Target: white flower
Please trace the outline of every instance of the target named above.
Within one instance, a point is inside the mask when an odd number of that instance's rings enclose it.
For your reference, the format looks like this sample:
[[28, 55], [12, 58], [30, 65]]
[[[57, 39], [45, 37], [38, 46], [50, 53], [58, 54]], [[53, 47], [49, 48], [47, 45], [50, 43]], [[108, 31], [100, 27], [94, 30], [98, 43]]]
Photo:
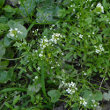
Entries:
[[40, 53], [39, 56], [40, 57], [42, 57], [44, 55]]
[[35, 76], [35, 79], [38, 79], [38, 76]]
[[39, 72], [40, 68], [40, 67], [37, 68]]
[[50, 45], [50, 43], [48, 39], [47, 39], [45, 35], [44, 38], [40, 40], [40, 47], [43, 49]]
[[95, 52], [100, 54], [102, 54], [100, 53], [104, 51], [104, 49], [101, 43], [99, 46], [93, 46], [96, 48]]
[[17, 29], [19, 28], [13, 28], [15, 29], [10, 28], [9, 33], [7, 36], [10, 38], [16, 37], [17, 38], [18, 37], [17, 34], [22, 34], [22, 32]]
[[36, 54], [38, 51], [39, 50], [35, 50]]
[[88, 73], [84, 73], [85, 77], [87, 74]]
[[51, 67], [52, 70], [54, 67]]
[[59, 33], [53, 33], [52, 38], [49, 40], [52, 42], [56, 44], [57, 44], [57, 41], [61, 39], [59, 38], [63, 38], [65, 36], [63, 36]]
[[73, 9], [73, 12], [75, 12], [75, 9]]
[[80, 104], [86, 106], [87, 104], [87, 103], [84, 98], [80, 97]]
[[90, 106], [95, 107], [96, 107], [100, 104], [94, 100], [92, 100], [92, 103], [94, 103]]
[[77, 90], [76, 84], [72, 82], [70, 83], [65, 83], [63, 84], [69, 88], [65, 90], [68, 92], [66, 93], [70, 94], [74, 94]]
[[86, 77], [87, 73], [83, 71], [83, 73]]
[[89, 34], [88, 37], [91, 37]]
[[69, 94], [71, 94], [71, 89], [69, 87], [67, 90], [66, 88], [66, 92]]
[[79, 38], [81, 38], [82, 40], [83, 36], [82, 33], [81, 35], [80, 33]]
[[[98, 3], [97, 6], [97, 8], [100, 8], [102, 13], [104, 13], [104, 9], [101, 3]], [[98, 13], [99, 13], [99, 12], [98, 11]]]

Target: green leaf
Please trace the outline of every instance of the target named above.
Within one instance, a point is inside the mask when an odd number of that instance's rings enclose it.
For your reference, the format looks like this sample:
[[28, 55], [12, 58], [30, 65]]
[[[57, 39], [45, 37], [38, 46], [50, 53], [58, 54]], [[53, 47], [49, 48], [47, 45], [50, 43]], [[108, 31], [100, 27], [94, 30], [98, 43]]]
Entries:
[[29, 95], [31, 94], [38, 93], [41, 87], [41, 85], [39, 84], [35, 85], [29, 85], [28, 87], [28, 91], [27, 91]]
[[2, 69], [6, 69], [7, 65], [8, 67], [9, 61], [0, 61], [0, 71]]
[[0, 60], [2, 58], [5, 53], [5, 48], [2, 43], [1, 41], [0, 44]]
[[104, 100], [109, 101], [110, 99], [110, 89], [108, 93], [104, 92], [103, 97]]
[[16, 96], [15, 96], [13, 101], [13, 105], [15, 105], [20, 99], [20, 95]]
[[4, 23], [8, 21], [8, 18], [4, 16], [1, 16], [0, 19], [0, 23]]
[[7, 81], [12, 79], [13, 75], [13, 71], [11, 69], [8, 71], [0, 71], [0, 83], [6, 83]]
[[84, 92], [83, 98], [84, 97], [87, 101], [91, 101], [92, 98], [93, 100], [93, 95], [92, 91], [88, 90], [86, 90], [82, 92]]
[[6, 107], [11, 109], [12, 110], [13, 109], [11, 105], [7, 102], [4, 103]]
[[98, 91], [94, 94], [94, 99], [97, 101], [101, 101], [103, 97], [102, 92]]
[[41, 23], [45, 23], [43, 24], [49, 23], [53, 23], [57, 20], [53, 17], [57, 17], [58, 15], [58, 13], [59, 7], [51, 6], [48, 5], [47, 7], [38, 8], [36, 16], [36, 22]]
[[59, 91], [57, 90], [50, 90], [48, 93], [48, 94], [51, 98], [51, 102], [54, 103], [58, 101], [61, 95]]
[[0, 8], [2, 8], [3, 4], [4, 6], [5, 1], [6, 0], [0, 0]]
[[73, 103], [72, 110], [79, 110], [79, 106], [76, 102], [74, 105]]
[[28, 0], [24, 1], [21, 5], [20, 8], [19, 8], [22, 15], [23, 16], [27, 16], [32, 15], [34, 10], [36, 6], [36, 4], [35, 0]]
[[12, 40], [10, 39], [6, 36], [4, 39], [4, 46], [7, 47], [11, 44]]
[[9, 27], [6, 23], [0, 23], [0, 36], [1, 36], [8, 31]]

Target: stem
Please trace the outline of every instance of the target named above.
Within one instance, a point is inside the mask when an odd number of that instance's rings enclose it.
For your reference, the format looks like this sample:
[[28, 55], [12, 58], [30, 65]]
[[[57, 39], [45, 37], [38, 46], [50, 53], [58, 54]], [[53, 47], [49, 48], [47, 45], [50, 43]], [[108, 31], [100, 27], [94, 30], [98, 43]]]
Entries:
[[42, 91], [45, 97], [48, 99], [46, 92], [45, 85], [45, 74], [44, 65], [44, 61], [42, 61], [42, 65], [41, 74], [41, 79]]

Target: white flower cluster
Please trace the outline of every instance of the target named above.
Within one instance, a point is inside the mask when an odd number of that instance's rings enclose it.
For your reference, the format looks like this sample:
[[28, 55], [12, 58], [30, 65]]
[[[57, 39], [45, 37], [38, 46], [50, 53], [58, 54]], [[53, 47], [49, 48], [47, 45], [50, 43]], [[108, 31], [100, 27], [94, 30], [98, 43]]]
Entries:
[[[96, 8], [100, 8], [102, 13], [104, 13], [104, 9], [101, 3], [98, 3], [96, 7]], [[99, 11], [98, 13], [100, 13]]]
[[81, 35], [80, 33], [79, 38], [81, 38], [82, 40], [83, 36], [82, 33]]
[[38, 76], [34, 76], [36, 77], [33, 79], [33, 81], [38, 80]]
[[74, 94], [77, 90], [76, 84], [72, 82], [70, 83], [66, 83], [63, 81], [62, 80], [62, 84], [67, 87], [69, 88], [65, 90], [67, 91], [66, 92], [69, 94]]
[[57, 44], [57, 41], [61, 39], [59, 38], [64, 38], [66, 36], [63, 36], [59, 33], [53, 33], [52, 38], [48, 40], [46, 36], [44, 36], [44, 38], [40, 40], [40, 46], [41, 52], [39, 53], [39, 57], [42, 57], [43, 55], [43, 50], [47, 47], [51, 45], [52, 45], [54, 44], [52, 43]]
[[87, 74], [84, 70], [82, 73], [86, 76]]
[[17, 38], [18, 36], [16, 35], [21, 34], [23, 33], [17, 29], [19, 28], [13, 28], [15, 29], [10, 28], [9, 33], [7, 36], [10, 38], [15, 38], [13, 37]]
[[52, 26], [51, 24], [50, 30], [51, 30], [55, 27], [54, 23]]
[[95, 107], [96, 107], [100, 104], [94, 100], [92, 100], [92, 103], [94, 103], [90, 106]]
[[101, 54], [102, 51], [103, 53], [104, 49], [102, 45], [103, 44], [98, 45], [100, 46], [94, 46], [96, 50], [94, 51], [97, 53]]
[[33, 30], [32, 33], [36, 35], [38, 34], [38, 30], [40, 29], [35, 29], [37, 30]]
[[84, 106], [88, 105], [87, 104], [87, 103], [84, 98], [80, 97], [80, 104]]
[[41, 54], [40, 52], [39, 57], [43, 57], [43, 51], [41, 51]]
[[66, 36], [63, 36], [59, 33], [53, 33], [52, 38], [50, 40], [52, 43], [57, 44], [57, 42], [61, 39], [59, 38], [64, 38]]
[[41, 39], [40, 43], [40, 47], [42, 50], [46, 48], [46, 47], [50, 45], [50, 43], [48, 39], [47, 39], [45, 35], [43, 39]]

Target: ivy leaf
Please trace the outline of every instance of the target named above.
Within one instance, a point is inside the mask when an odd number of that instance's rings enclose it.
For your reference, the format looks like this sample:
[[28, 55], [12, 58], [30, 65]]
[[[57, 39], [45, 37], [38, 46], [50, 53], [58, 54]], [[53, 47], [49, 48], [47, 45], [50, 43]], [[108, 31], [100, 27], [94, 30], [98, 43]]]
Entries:
[[59, 91], [57, 90], [50, 90], [48, 93], [48, 94], [51, 98], [51, 102], [54, 103], [58, 101], [61, 95]]

